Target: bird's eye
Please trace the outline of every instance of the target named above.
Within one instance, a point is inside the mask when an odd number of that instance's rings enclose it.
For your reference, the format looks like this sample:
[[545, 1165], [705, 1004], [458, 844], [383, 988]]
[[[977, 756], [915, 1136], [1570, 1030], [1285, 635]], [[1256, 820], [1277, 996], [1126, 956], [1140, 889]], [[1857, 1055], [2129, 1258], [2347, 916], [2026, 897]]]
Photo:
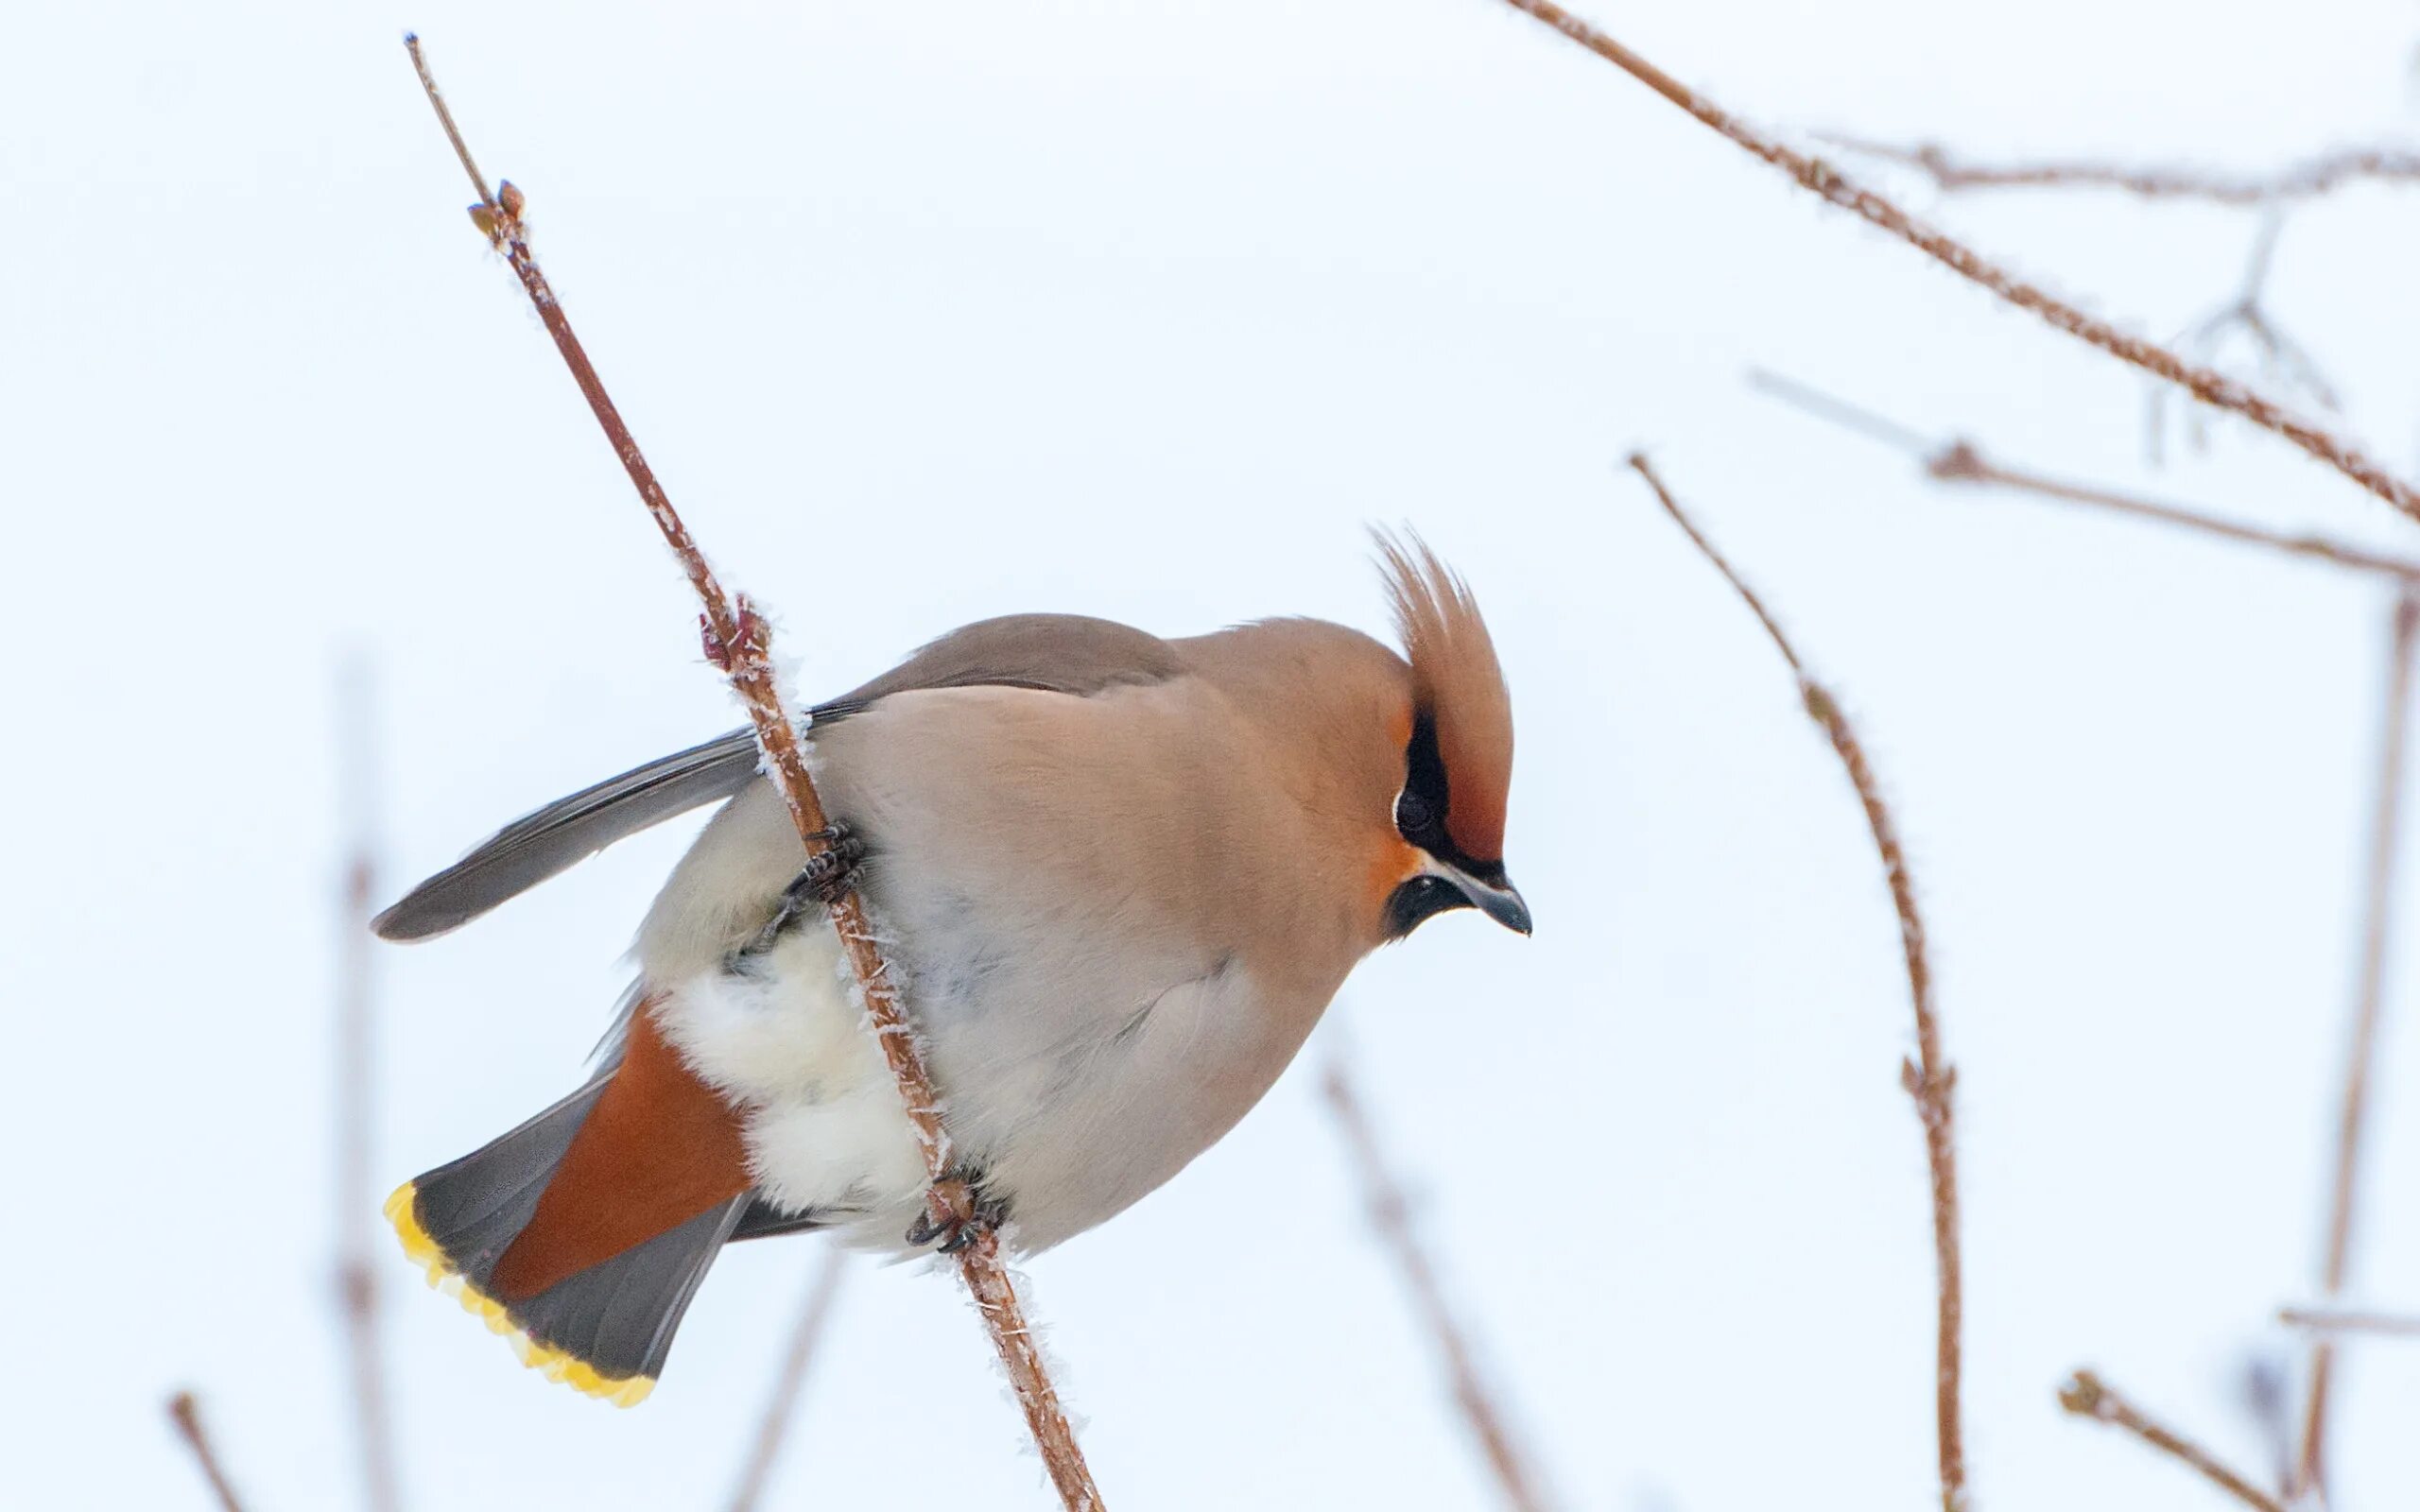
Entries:
[[1427, 802], [1416, 793], [1408, 788], [1400, 794], [1395, 806], [1395, 816], [1399, 831], [1407, 836], [1415, 835], [1426, 830], [1433, 823], [1434, 816]]

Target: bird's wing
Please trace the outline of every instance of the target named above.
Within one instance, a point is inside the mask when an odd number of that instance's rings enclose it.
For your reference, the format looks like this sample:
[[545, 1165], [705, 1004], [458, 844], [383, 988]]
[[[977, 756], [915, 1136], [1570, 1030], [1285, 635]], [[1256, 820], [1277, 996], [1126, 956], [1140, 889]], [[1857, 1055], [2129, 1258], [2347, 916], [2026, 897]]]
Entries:
[[1186, 670], [1175, 648], [1154, 635], [1110, 621], [1076, 615], [1028, 614], [994, 618], [964, 627], [920, 648], [897, 667], [853, 691], [810, 711], [812, 721], [826, 724], [864, 710], [882, 697], [905, 692], [983, 686], [1003, 686], [1082, 696], [1117, 686], [1161, 682]]
[[389, 940], [418, 940], [447, 932], [631, 833], [695, 807], [730, 797], [756, 776], [758, 756], [752, 730], [743, 729], [605, 781], [519, 818], [468, 852], [459, 862], [424, 881], [373, 920], [374, 932]]
[[[758, 757], [752, 730], [742, 729], [594, 785], [521, 817], [472, 850], [459, 862], [419, 885], [372, 921], [376, 934], [390, 940], [418, 941], [454, 929], [630, 834], [694, 808], [733, 797], [757, 776]], [[1161, 681], [1184, 669], [1175, 650], [1155, 636], [1113, 622], [1072, 615], [1029, 614], [980, 621], [930, 643], [890, 672], [809, 712], [809, 724], [832, 724], [901, 692], [994, 685], [1084, 696], [1114, 686]]]

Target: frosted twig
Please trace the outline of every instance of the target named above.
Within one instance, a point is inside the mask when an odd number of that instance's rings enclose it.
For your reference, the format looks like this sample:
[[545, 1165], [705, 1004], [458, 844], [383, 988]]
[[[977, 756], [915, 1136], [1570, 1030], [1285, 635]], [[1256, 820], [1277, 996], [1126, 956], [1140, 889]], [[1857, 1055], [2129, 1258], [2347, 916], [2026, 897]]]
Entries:
[[196, 1398], [190, 1391], [180, 1391], [169, 1399], [165, 1408], [172, 1423], [195, 1459], [223, 1512], [243, 1512], [243, 1505], [221, 1467], [211, 1440], [201, 1421]]
[[1914, 218], [1891, 200], [1854, 182], [1826, 162], [1783, 145], [1720, 109], [1615, 39], [1550, 0], [1504, 1], [1616, 66], [1741, 148], [1789, 175], [1807, 190], [1906, 242], [1960, 274], [2056, 328], [2192, 393], [2205, 404], [2236, 413], [2284, 438], [2411, 518], [2420, 521], [2420, 490], [2392, 473], [2351, 442], [2247, 386], [2205, 367], [2187, 362], [2155, 342], [2135, 336], [2005, 271], [1955, 238]]
[[2123, 1429], [2155, 1448], [2182, 1461], [2245, 1503], [2267, 1512], [2285, 1512], [2280, 1503], [2214, 1458], [2208, 1452], [2147, 1417], [2090, 1371], [2078, 1371], [2061, 1389], [2058, 1400], [2067, 1412]]
[[755, 1512], [790, 1427], [804, 1384], [845, 1274], [848, 1253], [837, 1246], [827, 1246], [796, 1323], [774, 1392], [768, 1402], [755, 1442], [730, 1506], [732, 1512]]
[[2317, 535], [2286, 533], [2229, 521], [2187, 507], [2159, 502], [2096, 486], [2071, 483], [1990, 459], [1969, 439], [1936, 440], [1809, 386], [1767, 372], [1751, 371], [1750, 384], [1810, 414], [1874, 438], [1920, 458], [1927, 475], [1940, 482], [1993, 485], [2049, 499], [2089, 506], [2118, 514], [2405, 581], [2420, 582], [2420, 559], [2394, 556]]
[[1494, 1475], [1507, 1506], [1517, 1512], [1543, 1512], [1548, 1503], [1509, 1428], [1506, 1416], [1479, 1374], [1465, 1334], [1447, 1304], [1436, 1272], [1411, 1226], [1409, 1202], [1384, 1160], [1358, 1096], [1341, 1064], [1331, 1061], [1322, 1086], [1353, 1160], [1373, 1220], [1403, 1271], [1414, 1307], [1443, 1357], [1454, 1396]]
[[337, 1038], [336, 1160], [337, 1280], [347, 1350], [364, 1502], [370, 1512], [396, 1512], [400, 1502], [388, 1399], [376, 1270], [371, 1259], [369, 1220], [375, 1211], [372, 1177], [374, 1098], [374, 1009], [371, 922], [376, 889], [376, 766], [371, 676], [365, 662], [355, 657], [343, 667], [338, 679], [338, 778], [342, 826], [348, 855], [343, 865], [336, 1011]]
[[[2407, 584], [2392, 610], [2388, 678], [2383, 701], [2364, 888], [2364, 908], [2354, 1021], [2346, 1052], [2321, 1297], [2333, 1299], [2345, 1284], [2350, 1258], [2371, 1074], [2381, 1014], [2388, 938], [2395, 887], [2406, 734], [2411, 699], [2413, 650], [2420, 638], [2420, 589]], [[2313, 1347], [2293, 1494], [2325, 1488], [2325, 1437], [2335, 1351], [2334, 1340], [2322, 1336]]]
[[2359, 1333], [2393, 1337], [2420, 1337], [2420, 1315], [2313, 1308], [2286, 1308], [2279, 1311], [2278, 1321], [2288, 1326], [2322, 1334]]
[[1962, 1280], [1952, 1102], [1956, 1076], [1943, 1047], [1923, 923], [1902, 846], [1864, 749], [1837, 700], [1807, 670], [1795, 648], [1762, 601], [1685, 513], [1643, 454], [1633, 453], [1628, 463], [1643, 477], [1665, 510], [1755, 616], [1796, 679], [1805, 710], [1826, 735], [1846, 771], [1863, 810], [1895, 907], [1914, 1017], [1918, 1055], [1901, 1063], [1901, 1086], [1913, 1099], [1924, 1132], [1930, 1179], [1937, 1275], [1936, 1426], [1942, 1503], [1945, 1512], [1959, 1512], [1967, 1504], [1961, 1394], [1962, 1370]]
[[[425, 92], [480, 197], [471, 217], [511, 267], [662, 534], [679, 559], [702, 606], [701, 632], [708, 658], [723, 670], [747, 709], [769, 776], [783, 796], [810, 859], [829, 849], [828, 820], [804, 761], [796, 726], [786, 711], [769, 654], [770, 627], [744, 595], [729, 595], [664, 491], [579, 343], [534, 258], [528, 242], [523, 193], [507, 180], [489, 191], [428, 70], [416, 35], [405, 40]], [[956, 1254], [959, 1271], [982, 1316], [1053, 1483], [1069, 1512], [1092, 1512], [1102, 1504], [1000, 1255], [997, 1232], [978, 1219], [966, 1182], [957, 1176], [918, 1039], [912, 1032], [888, 1032], [908, 1024], [897, 989], [890, 983], [858, 892], [850, 887], [828, 909], [919, 1143], [928, 1173], [927, 1211], [935, 1223], [975, 1234]]]
[[2390, 147], [2343, 148], [2316, 156], [2265, 174], [2248, 174], [2178, 166], [2137, 165], [2093, 160], [2059, 160], [1983, 164], [1957, 159], [1937, 142], [1900, 146], [1839, 133], [1818, 132], [1817, 139], [1845, 151], [1901, 163], [1922, 170], [1944, 191], [2055, 188], [2113, 189], [2150, 198], [2187, 198], [2242, 206], [2317, 197], [2355, 181], [2372, 180], [2399, 185], [2420, 181], [2420, 153]]

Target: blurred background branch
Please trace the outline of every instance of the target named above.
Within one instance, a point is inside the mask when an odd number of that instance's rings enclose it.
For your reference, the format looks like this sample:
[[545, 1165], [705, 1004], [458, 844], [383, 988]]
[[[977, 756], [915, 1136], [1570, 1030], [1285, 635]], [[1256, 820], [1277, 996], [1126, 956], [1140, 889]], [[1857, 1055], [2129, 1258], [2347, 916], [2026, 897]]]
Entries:
[[2067, 1412], [2119, 1428], [2193, 1469], [2227, 1493], [2262, 1512], [2284, 1512], [2283, 1504], [2215, 1458], [2207, 1451], [2146, 1415], [2090, 1371], [2077, 1371], [2061, 1389], [2058, 1400]]
[[337, 773], [343, 848], [337, 950], [335, 1102], [337, 1287], [348, 1364], [364, 1504], [372, 1512], [398, 1512], [400, 1504], [380, 1317], [381, 1290], [373, 1265], [373, 1244], [381, 1234], [373, 1175], [377, 1080], [372, 915], [376, 907], [379, 769], [374, 673], [369, 656], [356, 650], [342, 661], [337, 679]]
[[[2420, 639], [2420, 592], [2407, 584], [2394, 604], [2389, 633], [2387, 683], [2382, 704], [2369, 840], [2355, 1007], [2345, 1057], [2321, 1285], [2322, 1298], [2333, 1298], [2342, 1291], [2349, 1274], [2365, 1136], [2369, 1122], [2370, 1087], [2383, 1009], [2384, 981], [2401, 835], [2401, 801], [2415, 639]], [[2337, 1344], [2324, 1335], [2315, 1344], [2310, 1356], [2304, 1423], [2292, 1491], [2326, 1490], [2325, 1442]]]
[[1416, 1317], [1435, 1344], [1454, 1398], [1510, 1512], [1547, 1512], [1552, 1503], [1545, 1497], [1537, 1475], [1510, 1425], [1508, 1415], [1479, 1371], [1464, 1330], [1448, 1304], [1435, 1268], [1413, 1226], [1409, 1199], [1386, 1160], [1359, 1094], [1341, 1059], [1331, 1059], [1322, 1081], [1322, 1095], [1332, 1112], [1366, 1199], [1371, 1221], [1403, 1274]]
[[1815, 132], [1815, 139], [1843, 151], [1920, 169], [1938, 187], [1948, 192], [2036, 188], [2117, 190], [2147, 198], [2194, 199], [2248, 207], [2323, 195], [2351, 183], [2369, 181], [2403, 186], [2420, 180], [2420, 153], [2391, 146], [2348, 147], [2321, 154], [2261, 175], [2184, 166], [2153, 166], [2084, 159], [1985, 163], [1961, 158], [1938, 142], [1895, 145], [1841, 132]]
[[1738, 146], [1789, 175], [1803, 187], [1918, 249], [1957, 273], [2057, 329], [2184, 389], [2204, 404], [2235, 413], [2286, 439], [2415, 521], [2420, 521], [2420, 491], [2372, 458], [2354, 442], [2290, 411], [2277, 402], [2212, 369], [2184, 359], [2159, 344], [2122, 331], [2118, 326], [2013, 275], [1958, 239], [1913, 217], [1891, 199], [1848, 179], [1828, 163], [1795, 149], [1749, 125], [1599, 28], [1549, 0], [1504, 0], [1626, 73]]
[[202, 1422], [197, 1399], [192, 1391], [180, 1391], [170, 1398], [165, 1407], [172, 1424], [190, 1453], [223, 1512], [243, 1512], [243, 1504], [221, 1466], [214, 1445]]
[[1976, 442], [1961, 437], [1939, 441], [1809, 385], [1758, 369], [1748, 373], [1751, 386], [1806, 413], [1884, 442], [1918, 458], [1927, 475], [1939, 482], [1988, 485], [2051, 500], [2087, 506], [2112, 513], [2410, 582], [2420, 582], [2420, 559], [2380, 552], [2318, 534], [2282, 532], [2221, 518], [2195, 507], [2153, 500], [2100, 486], [2069, 482], [1988, 457]]
[[826, 1245], [823, 1249], [793, 1329], [777, 1381], [730, 1505], [730, 1512], [756, 1512], [797, 1415], [796, 1408], [845, 1277], [848, 1256], [838, 1245]]

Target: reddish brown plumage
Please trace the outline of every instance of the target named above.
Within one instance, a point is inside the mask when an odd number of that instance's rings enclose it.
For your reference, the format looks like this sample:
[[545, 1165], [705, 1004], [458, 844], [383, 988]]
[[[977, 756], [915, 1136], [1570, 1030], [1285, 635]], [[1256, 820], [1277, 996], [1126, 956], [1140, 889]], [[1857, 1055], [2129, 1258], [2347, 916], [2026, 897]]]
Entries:
[[736, 1197], [752, 1187], [738, 1117], [721, 1097], [694, 1074], [653, 1025], [649, 1003], [631, 1015], [622, 1061], [556, 1169], [530, 1221], [500, 1258], [490, 1279], [491, 1293], [507, 1301], [535, 1296], [557, 1282]]
[[1501, 858], [1513, 747], [1509, 696], [1490, 634], [1470, 591], [1416, 536], [1405, 540], [1380, 534], [1379, 546], [1398, 627], [1412, 672], [1416, 709], [1433, 720], [1449, 792], [1445, 827], [1455, 846], [1474, 860], [1494, 861]]

